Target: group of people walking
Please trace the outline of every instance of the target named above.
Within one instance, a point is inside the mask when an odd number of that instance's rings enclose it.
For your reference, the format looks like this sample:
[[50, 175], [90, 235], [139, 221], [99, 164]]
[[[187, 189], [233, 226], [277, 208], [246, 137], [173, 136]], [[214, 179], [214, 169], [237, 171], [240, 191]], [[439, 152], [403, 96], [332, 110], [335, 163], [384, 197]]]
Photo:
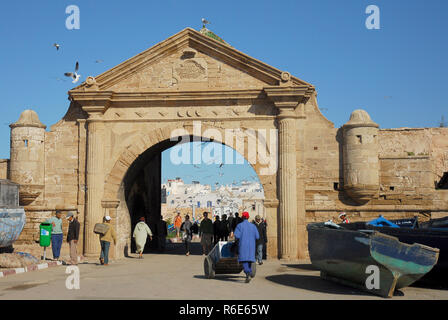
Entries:
[[[185, 244], [186, 256], [190, 255], [191, 245], [194, 234], [198, 234], [201, 239], [202, 251], [204, 255], [208, 254], [214, 245], [221, 241], [226, 241], [233, 236], [238, 244], [238, 260], [242, 263], [246, 276], [246, 282], [250, 282], [251, 264], [257, 261], [259, 265], [263, 264], [263, 253], [267, 242], [266, 223], [258, 214], [252, 223], [248, 222], [249, 212], [243, 212], [240, 218], [238, 213], [228, 216], [223, 214], [222, 218], [216, 215], [214, 223], [209, 217], [209, 212], [204, 212], [200, 226], [195, 222], [191, 221], [189, 215], [185, 215], [185, 221], [178, 212], [174, 224], [178, 238], [182, 234], [182, 238]], [[69, 223], [67, 235], [67, 241], [70, 247], [70, 263], [74, 265], [78, 264], [77, 246], [80, 229], [80, 224], [74, 213], [70, 212], [65, 216]], [[111, 224], [112, 217], [106, 215], [102, 222], [108, 226], [107, 231], [99, 235], [101, 248], [100, 263], [107, 266], [109, 262], [109, 251], [111, 242], [117, 243], [117, 235]], [[61, 211], [56, 211], [56, 215], [44, 222], [52, 223], [52, 234], [51, 238], [52, 244], [53, 258], [59, 260], [63, 240], [62, 223], [62, 215]], [[141, 260], [148, 236], [150, 241], [153, 239], [153, 233], [145, 221], [145, 217], [140, 217], [132, 233], [136, 244], [136, 250]], [[160, 220], [156, 225], [159, 252], [164, 250], [167, 233], [167, 224], [160, 216]]]

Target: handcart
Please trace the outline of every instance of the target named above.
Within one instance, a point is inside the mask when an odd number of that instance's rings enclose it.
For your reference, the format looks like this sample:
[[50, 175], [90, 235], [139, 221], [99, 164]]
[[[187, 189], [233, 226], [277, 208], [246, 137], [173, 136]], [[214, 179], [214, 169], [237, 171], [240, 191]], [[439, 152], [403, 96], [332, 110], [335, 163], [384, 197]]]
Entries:
[[[237, 256], [232, 248], [234, 242], [230, 241], [219, 241], [215, 246], [205, 258], [204, 261], [204, 269], [205, 277], [209, 279], [213, 279], [216, 274], [239, 274], [243, 270], [243, 266], [238, 261]], [[255, 278], [256, 272], [256, 264], [254, 261], [251, 265], [252, 272], [251, 276]]]

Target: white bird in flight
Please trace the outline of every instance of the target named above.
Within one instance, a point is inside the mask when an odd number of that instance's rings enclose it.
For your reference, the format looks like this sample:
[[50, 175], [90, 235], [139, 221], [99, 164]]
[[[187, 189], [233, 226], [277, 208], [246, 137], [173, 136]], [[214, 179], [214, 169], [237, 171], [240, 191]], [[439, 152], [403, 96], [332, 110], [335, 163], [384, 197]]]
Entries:
[[76, 83], [80, 79], [81, 75], [77, 74], [77, 72], [79, 68], [79, 64], [80, 63], [76, 62], [75, 71], [74, 73], [70, 72], [68, 73], [64, 73], [65, 76], [70, 77], [73, 79], [72, 83]]
[[210, 22], [204, 18], [202, 18], [202, 21], [204, 28], [206, 24], [210, 24]]
[[60, 45], [59, 44], [55, 43], [54, 44], [54, 48], [55, 46], [58, 51], [60, 47]]

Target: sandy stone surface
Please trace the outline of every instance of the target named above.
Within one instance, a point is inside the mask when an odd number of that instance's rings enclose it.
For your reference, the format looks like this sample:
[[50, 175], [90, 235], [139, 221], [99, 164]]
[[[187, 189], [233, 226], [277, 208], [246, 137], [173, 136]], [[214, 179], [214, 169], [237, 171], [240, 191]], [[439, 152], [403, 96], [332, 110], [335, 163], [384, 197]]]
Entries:
[[[98, 261], [92, 261], [79, 265], [80, 275], [80, 289], [67, 290], [66, 285], [66, 265], [23, 274], [13, 275], [0, 279], [0, 300], [11, 299], [189, 299], [200, 300], [215, 299], [236, 300], [240, 299], [257, 300], [265, 299], [282, 300], [304, 300], [311, 299], [334, 300], [386, 300], [381, 298], [347, 287], [320, 279], [319, 274], [308, 261], [283, 262], [276, 260], [267, 261], [257, 268], [257, 276], [248, 284], [244, 283], [243, 273], [235, 275], [217, 275], [215, 279], [205, 279], [203, 269], [203, 257], [200, 253], [200, 246], [195, 242], [193, 254], [187, 257], [183, 253], [183, 247], [179, 244], [169, 244], [165, 254], [145, 254], [143, 260], [130, 257], [114, 261], [107, 267], [99, 265]], [[402, 294], [388, 300], [405, 300], [410, 299], [425, 300], [448, 299], [448, 290], [439, 290], [415, 287], [402, 288]]]

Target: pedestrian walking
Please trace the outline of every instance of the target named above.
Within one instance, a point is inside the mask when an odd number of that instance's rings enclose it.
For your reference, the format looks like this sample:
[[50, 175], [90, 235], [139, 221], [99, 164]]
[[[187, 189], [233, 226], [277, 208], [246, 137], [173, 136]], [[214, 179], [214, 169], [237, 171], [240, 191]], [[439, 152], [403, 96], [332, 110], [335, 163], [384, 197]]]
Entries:
[[101, 253], [100, 258], [100, 263], [103, 265], [107, 266], [109, 261], [109, 254], [110, 244], [113, 240], [114, 244], [116, 244], [116, 234], [114, 229], [112, 225], [111, 224], [111, 217], [109, 216], [105, 216], [103, 220], [104, 223], [108, 225], [108, 229], [104, 234], [100, 234]]
[[163, 216], [161, 214], [159, 220], [156, 225], [157, 231], [157, 239], [158, 251], [162, 253], [163, 252], [165, 251], [166, 245], [166, 238], [168, 234], [167, 223], [163, 220]]
[[66, 218], [69, 222], [69, 226], [67, 234], [67, 242], [69, 243], [70, 251], [70, 264], [73, 265], [77, 265], [78, 263], [77, 244], [79, 239], [80, 225], [80, 224], [76, 216], [71, 212], [69, 212], [66, 217]]
[[203, 250], [203, 255], [207, 255], [210, 251], [212, 249], [213, 233], [214, 235], [213, 229], [213, 225], [212, 221], [208, 218], [208, 212], [204, 212], [203, 215], [204, 218], [201, 222], [199, 229], [199, 235], [201, 238], [201, 242]]
[[190, 248], [192, 239], [192, 228], [193, 224], [191, 222], [188, 215], [185, 216], [185, 221], [183, 222], [181, 226], [181, 230], [183, 233], [183, 239], [185, 244], [186, 250], [186, 256], [189, 256], [190, 252]]
[[179, 240], [180, 236], [180, 230], [182, 223], [182, 217], [180, 216], [180, 212], [178, 211], [174, 221], [174, 226], [176, 230], [176, 236]]
[[62, 219], [62, 214], [60, 210], [56, 210], [55, 216], [50, 218], [45, 221], [46, 223], [50, 223], [52, 225], [51, 242], [52, 251], [54, 260], [59, 260], [60, 258], [60, 253], [62, 245], [63, 240]]
[[237, 212], [236, 211], [235, 216], [233, 220], [232, 219], [231, 232], [234, 233], [237, 226], [237, 225], [243, 221], [243, 219], [239, 217], [239, 213]]
[[234, 234], [236, 239], [238, 239], [238, 261], [243, 265], [244, 271], [246, 275], [246, 283], [250, 282], [252, 274], [251, 264], [256, 261], [255, 256], [255, 252], [256, 242], [260, 237], [256, 226], [248, 221], [249, 217], [249, 212], [243, 212], [242, 217], [243, 221], [237, 225]]
[[228, 241], [228, 239], [230, 232], [229, 221], [227, 220], [227, 216], [228, 215], [224, 214], [221, 221], [219, 233], [219, 241]]
[[233, 213], [230, 213], [228, 219], [227, 219], [229, 227], [229, 234], [233, 232], [232, 225], [233, 227], [233, 222], [234, 218]]
[[255, 218], [254, 224], [257, 228], [257, 230], [259, 234], [259, 238], [256, 242], [256, 259], [259, 265], [263, 265], [263, 249], [267, 242], [267, 236], [265, 224], [259, 215], [258, 214]]
[[221, 225], [220, 217], [217, 214], [215, 217], [215, 222], [213, 224], [213, 234], [214, 244], [215, 246], [217, 242], [218, 243], [220, 236], [219, 238]]
[[136, 251], [139, 255], [139, 258], [142, 259], [143, 257], [143, 253], [147, 239], [148, 235], [151, 242], [152, 238], [152, 233], [149, 227], [145, 222], [145, 217], [140, 217], [139, 222], [134, 228], [133, 237], [135, 239], [136, 247]]

